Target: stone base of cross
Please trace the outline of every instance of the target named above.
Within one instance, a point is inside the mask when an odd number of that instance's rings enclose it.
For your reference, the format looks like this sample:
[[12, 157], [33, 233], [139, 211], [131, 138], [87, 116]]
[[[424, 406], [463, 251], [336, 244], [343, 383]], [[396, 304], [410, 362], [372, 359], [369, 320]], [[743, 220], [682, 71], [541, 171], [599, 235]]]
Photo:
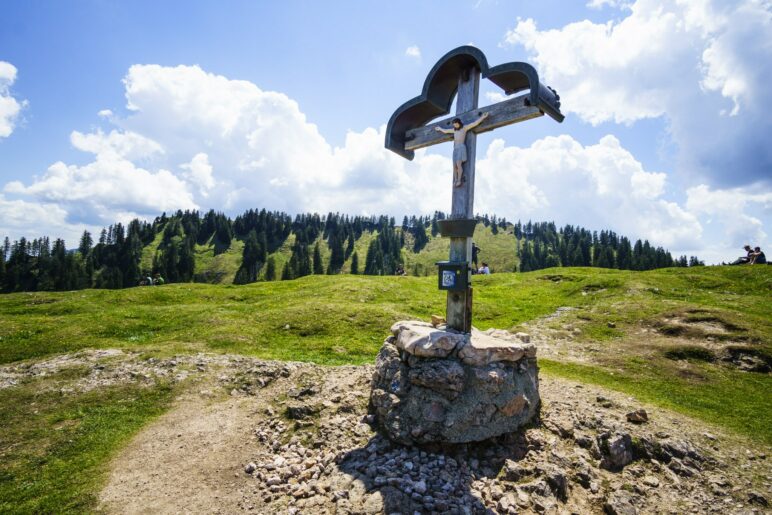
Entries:
[[[441, 234], [450, 238], [449, 261], [439, 263], [439, 288], [447, 291], [447, 326], [455, 330], [470, 333], [472, 325], [472, 295], [471, 278], [472, 238], [474, 230], [474, 194], [476, 151], [476, 134], [547, 114], [559, 122], [563, 120], [556, 92], [540, 83], [535, 68], [525, 63], [515, 62], [489, 67], [483, 52], [471, 46], [463, 46], [451, 51], [440, 59], [427, 76], [421, 95], [403, 104], [392, 116], [387, 127], [385, 147], [408, 159], [412, 159], [415, 150], [455, 139], [453, 120], [458, 119], [462, 126], [475, 126], [465, 134], [465, 140], [454, 145], [465, 145], [465, 160], [463, 164], [463, 180], [460, 185], [453, 178], [451, 216], [440, 224]], [[508, 95], [528, 89], [528, 93], [478, 109], [480, 77], [489, 79]], [[434, 123], [428, 123], [437, 117], [448, 114], [454, 97], [456, 101], [456, 115]]]

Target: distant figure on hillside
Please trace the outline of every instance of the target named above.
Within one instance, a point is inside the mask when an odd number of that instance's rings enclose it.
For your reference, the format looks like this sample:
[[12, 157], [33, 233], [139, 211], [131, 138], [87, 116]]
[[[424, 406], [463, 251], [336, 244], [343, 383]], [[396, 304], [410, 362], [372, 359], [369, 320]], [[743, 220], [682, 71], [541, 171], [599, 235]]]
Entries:
[[748, 264], [751, 262], [751, 258], [753, 253], [751, 246], [746, 244], [743, 248], [746, 252], [746, 256], [742, 256], [730, 264], [733, 265]]
[[459, 118], [454, 118], [452, 121], [453, 129], [443, 129], [440, 127], [435, 127], [435, 131], [447, 134], [453, 134], [454, 138], [453, 165], [454, 167], [454, 187], [460, 187], [466, 179], [463, 175], [463, 163], [467, 161], [467, 155], [466, 138], [467, 132], [479, 126], [490, 114], [486, 112], [479, 117], [476, 121], [471, 123], [465, 127]]
[[487, 263], [483, 262], [481, 267], [478, 270], [478, 274], [490, 275], [492, 273], [491, 272]]
[[757, 246], [750, 255], [750, 264], [766, 264], [767, 262], [764, 252]]
[[406, 276], [407, 274], [402, 266], [403, 265], [399, 265], [395, 271], [395, 275], [400, 276]]
[[478, 254], [481, 250], [481, 248], [476, 245], [473, 241], [472, 246], [472, 261], [476, 269], [478, 266]]
[[161, 285], [165, 284], [165, 282], [163, 278], [160, 274], [161, 273], [156, 273], [154, 277], [153, 282], [152, 284], [157, 285]]

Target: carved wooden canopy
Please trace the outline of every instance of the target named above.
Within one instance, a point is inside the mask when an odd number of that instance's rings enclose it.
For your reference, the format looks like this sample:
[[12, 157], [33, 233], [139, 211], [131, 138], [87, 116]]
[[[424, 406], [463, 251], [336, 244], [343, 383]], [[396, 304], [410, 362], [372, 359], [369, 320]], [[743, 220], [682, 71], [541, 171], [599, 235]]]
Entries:
[[412, 161], [415, 150], [405, 148], [412, 135], [407, 132], [423, 126], [435, 118], [448, 114], [457, 91], [460, 75], [473, 67], [479, 69], [482, 77], [490, 80], [502, 89], [507, 96], [521, 91], [530, 90], [520, 103], [534, 109], [538, 117], [544, 113], [561, 123], [564, 117], [560, 110], [559, 97], [555, 91], [539, 82], [538, 74], [532, 65], [522, 62], [512, 62], [490, 67], [483, 52], [472, 46], [461, 46], [445, 54], [433, 67], [427, 76], [420, 95], [406, 102], [393, 113], [386, 128], [385, 147]]

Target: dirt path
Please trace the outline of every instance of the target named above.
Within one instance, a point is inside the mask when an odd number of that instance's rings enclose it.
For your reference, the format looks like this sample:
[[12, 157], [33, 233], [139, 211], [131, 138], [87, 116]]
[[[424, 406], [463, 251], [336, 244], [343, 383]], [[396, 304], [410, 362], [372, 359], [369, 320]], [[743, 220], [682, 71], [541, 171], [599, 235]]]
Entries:
[[[542, 425], [529, 431], [516, 447], [494, 444], [485, 449], [484, 457], [466, 449], [463, 454], [421, 454], [389, 445], [362, 422], [371, 367], [324, 368], [298, 364], [287, 376], [275, 376], [266, 387], [255, 389], [247, 382], [228, 397], [213, 399], [209, 388], [186, 394], [172, 410], [139, 433], [112, 463], [110, 477], [100, 496], [100, 510], [109, 513], [376, 513], [420, 509], [411, 499], [399, 497], [412, 479], [396, 490], [378, 486], [379, 476], [408, 477], [388, 468], [395, 458], [413, 462], [412, 473], [431, 465], [433, 459], [456, 459], [465, 475], [457, 476], [459, 490], [448, 499], [449, 507], [471, 505], [475, 514], [492, 508], [494, 513], [512, 512], [499, 506], [503, 490], [508, 502], [522, 502], [518, 512], [564, 513], [560, 509], [586, 513], [602, 513], [604, 503], [617, 502], [621, 508], [638, 503], [639, 512], [683, 513], [687, 512], [762, 513], [763, 505], [748, 503], [751, 490], [770, 500], [771, 472], [762, 449], [747, 450], [748, 442], [665, 410], [644, 406], [652, 419], [642, 426], [626, 422], [625, 413], [643, 406], [628, 396], [594, 387], [547, 377], [541, 380]], [[666, 466], [661, 457], [635, 460], [619, 473], [597, 467], [596, 434], [627, 432], [635, 439], [646, 438], [656, 447], [697, 450]], [[507, 475], [530, 474], [531, 483], [506, 482]], [[297, 418], [285, 416], [286, 406], [296, 406]], [[243, 467], [253, 461], [257, 469], [247, 475]], [[496, 461], [499, 452], [502, 459], [497, 467], [485, 463]], [[563, 494], [553, 486], [555, 481], [562, 485]]]
[[133, 514], [144, 513], [232, 513], [240, 510], [239, 504], [249, 483], [239, 464], [243, 456], [248, 453], [250, 429], [253, 425], [252, 414], [260, 402], [256, 397], [229, 399], [213, 403], [206, 397], [191, 395], [177, 403], [173, 409], [139, 434], [113, 463], [107, 486], [100, 494], [101, 507], [107, 512]]

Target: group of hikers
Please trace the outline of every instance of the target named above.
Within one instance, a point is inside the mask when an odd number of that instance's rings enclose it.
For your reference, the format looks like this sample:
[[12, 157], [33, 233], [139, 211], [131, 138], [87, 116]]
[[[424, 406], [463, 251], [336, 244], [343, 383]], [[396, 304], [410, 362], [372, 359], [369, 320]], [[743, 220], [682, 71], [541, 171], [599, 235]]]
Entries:
[[753, 248], [749, 245], [745, 245], [744, 249], [746, 252], [746, 256], [742, 256], [733, 262], [732, 265], [751, 264], [766, 264], [767, 262], [764, 252], [757, 246]]
[[165, 284], [164, 278], [159, 274], [161, 273], [157, 273], [152, 277], [148, 275], [140, 280], [139, 286], [156, 286]]

